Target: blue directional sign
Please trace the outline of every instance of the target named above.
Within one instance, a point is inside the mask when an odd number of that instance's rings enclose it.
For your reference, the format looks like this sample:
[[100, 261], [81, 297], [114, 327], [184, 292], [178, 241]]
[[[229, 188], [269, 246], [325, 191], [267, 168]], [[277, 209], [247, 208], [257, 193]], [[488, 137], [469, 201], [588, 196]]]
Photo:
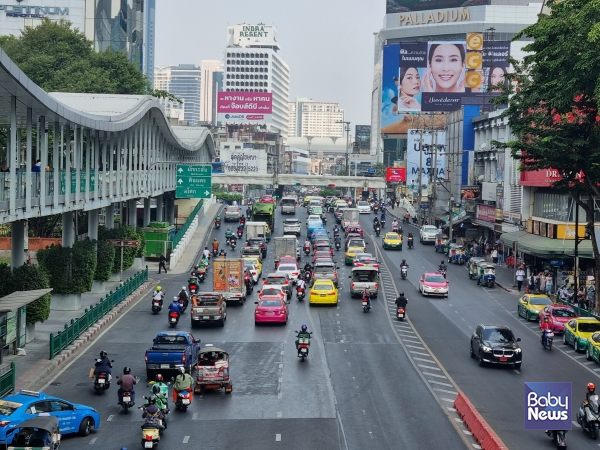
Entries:
[[176, 192], [176, 198], [210, 198], [212, 193], [212, 169], [211, 165], [177, 165]]

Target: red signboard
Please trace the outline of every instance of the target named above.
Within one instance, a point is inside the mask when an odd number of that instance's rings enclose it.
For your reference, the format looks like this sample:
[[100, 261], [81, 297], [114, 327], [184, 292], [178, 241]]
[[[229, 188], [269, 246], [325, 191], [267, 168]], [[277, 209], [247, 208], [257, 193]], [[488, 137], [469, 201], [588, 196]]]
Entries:
[[477, 216], [476, 214], [477, 219], [478, 219], [490, 222], [495, 222], [496, 220], [496, 209], [494, 206], [484, 205], [478, 205], [477, 208]]
[[116, 246], [123, 247], [137, 247], [140, 243], [136, 240], [127, 240], [113, 239], [109, 239], [106, 241]]
[[520, 184], [523, 186], [546, 187], [550, 186], [557, 181], [561, 179], [560, 175], [558, 171], [553, 169], [541, 169], [543, 170], [531, 171], [522, 171], [520, 174]]
[[393, 168], [387, 168], [386, 171], [386, 181], [389, 182], [405, 182], [406, 180], [406, 168], [402, 167], [401, 168], [395, 167]]

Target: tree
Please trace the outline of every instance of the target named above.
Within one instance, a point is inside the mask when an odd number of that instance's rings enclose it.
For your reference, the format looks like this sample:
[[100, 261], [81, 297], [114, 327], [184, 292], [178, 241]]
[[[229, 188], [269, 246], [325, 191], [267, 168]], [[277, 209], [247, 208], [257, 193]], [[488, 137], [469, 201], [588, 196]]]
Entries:
[[342, 169], [340, 169], [337, 173], [338, 176], [346, 176], [348, 175], [348, 171], [344, 168]]
[[[556, 170], [561, 178], [553, 183], [553, 189], [567, 193], [585, 210], [593, 227], [594, 197], [600, 198], [600, 118], [598, 114], [598, 103], [600, 96], [600, 4], [590, 0], [550, 0], [545, 3], [552, 10], [551, 15], [541, 14], [537, 23], [526, 28], [512, 39], [533, 38], [532, 42], [523, 48], [527, 54], [521, 63], [513, 60], [514, 72], [506, 76], [519, 88], [513, 89], [511, 84], [496, 101], [497, 105], [510, 103], [504, 115], [509, 118], [512, 131], [517, 140], [506, 143], [494, 142], [498, 146], [510, 148], [514, 158], [520, 160], [522, 171], [549, 169]], [[591, 236], [596, 269], [600, 267], [600, 254], [594, 232]], [[596, 306], [600, 306], [600, 290], [596, 290]]]
[[381, 163], [376, 163], [373, 167], [374, 170], [375, 168], [375, 176], [378, 177], [385, 177], [386, 175], [386, 171], [387, 167], [383, 163], [379, 162]]

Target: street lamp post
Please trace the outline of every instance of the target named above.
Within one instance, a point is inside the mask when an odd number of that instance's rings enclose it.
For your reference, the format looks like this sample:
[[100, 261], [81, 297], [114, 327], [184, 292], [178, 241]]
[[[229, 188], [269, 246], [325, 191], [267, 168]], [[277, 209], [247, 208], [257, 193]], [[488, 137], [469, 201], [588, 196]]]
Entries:
[[344, 124], [347, 137], [346, 148], [346, 173], [349, 177], [350, 174], [349, 169], [349, 143], [350, 123], [352, 122], [346, 121], [337, 121], [334, 123], [339, 123]]

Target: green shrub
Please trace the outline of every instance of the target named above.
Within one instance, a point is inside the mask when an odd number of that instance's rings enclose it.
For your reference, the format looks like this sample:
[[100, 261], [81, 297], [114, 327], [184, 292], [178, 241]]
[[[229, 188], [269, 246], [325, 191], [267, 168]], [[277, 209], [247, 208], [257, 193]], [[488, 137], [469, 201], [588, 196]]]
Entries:
[[97, 259], [95, 245], [88, 239], [80, 241], [76, 241], [72, 248], [57, 246], [52, 246], [47, 249], [38, 251], [37, 258], [40, 265], [48, 274], [50, 279], [50, 285], [53, 289], [53, 293], [62, 295], [79, 294], [91, 290], [94, 276], [96, 271]]
[[10, 265], [6, 263], [2, 262], [0, 265], [0, 297], [3, 297], [13, 292], [9, 289], [11, 289], [11, 281], [12, 275]]
[[[127, 225], [123, 225], [118, 228], [108, 229], [104, 227], [99, 227], [98, 235], [100, 240], [105, 241], [109, 239], [137, 240], [139, 244], [137, 247], [125, 247], [123, 250], [123, 269], [124, 271], [128, 269], [133, 265], [135, 257], [138, 253], [142, 243], [143, 236], [137, 232], [135, 228]], [[121, 271], [121, 248], [116, 246], [114, 259], [113, 274]]]
[[[43, 268], [37, 265], [24, 265], [14, 269], [9, 283], [11, 292], [44, 289], [49, 288], [50, 284], [48, 275]], [[50, 314], [51, 294], [47, 294], [27, 305], [26, 310], [26, 323], [30, 325], [47, 320]]]
[[111, 277], [113, 270], [115, 258], [115, 246], [105, 241], [97, 241], [97, 263], [94, 280], [101, 281], [109, 281]]

